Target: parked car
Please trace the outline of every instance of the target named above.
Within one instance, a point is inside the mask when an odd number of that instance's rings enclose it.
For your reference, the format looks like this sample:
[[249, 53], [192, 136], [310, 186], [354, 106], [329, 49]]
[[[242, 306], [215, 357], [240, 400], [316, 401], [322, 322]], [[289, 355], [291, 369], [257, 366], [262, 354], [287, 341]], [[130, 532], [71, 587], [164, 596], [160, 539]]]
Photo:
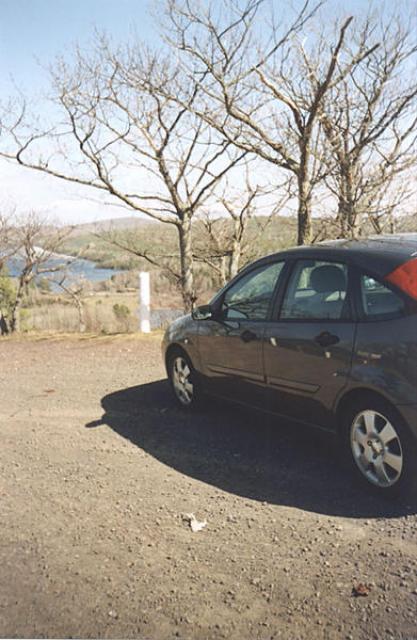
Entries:
[[382, 495], [397, 495], [415, 487], [417, 476], [417, 234], [400, 234], [353, 241], [332, 241], [293, 249], [265, 257], [247, 266], [214, 297], [210, 304], [196, 308], [193, 313], [174, 321], [167, 330], [163, 342], [163, 351], [168, 376], [177, 402], [186, 409], [192, 409], [205, 394], [211, 394], [305, 424], [329, 430], [339, 436], [351, 465], [357, 474]]

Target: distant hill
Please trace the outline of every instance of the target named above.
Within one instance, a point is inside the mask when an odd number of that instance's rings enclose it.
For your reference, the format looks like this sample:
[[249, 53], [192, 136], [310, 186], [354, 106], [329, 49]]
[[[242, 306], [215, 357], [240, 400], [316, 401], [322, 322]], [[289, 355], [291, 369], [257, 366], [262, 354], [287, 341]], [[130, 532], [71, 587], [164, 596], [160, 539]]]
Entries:
[[92, 233], [100, 233], [112, 229], [120, 230], [144, 227], [157, 224], [157, 222], [149, 218], [134, 216], [127, 217], [107, 219], [94, 222], [77, 224], [74, 228], [73, 235], [82, 235]]
[[[118, 219], [109, 219], [94, 223], [78, 224], [63, 244], [62, 252], [71, 255], [77, 255], [81, 250], [83, 256], [95, 262], [102, 267], [124, 269], [153, 268], [149, 263], [107, 242], [101, 235], [110, 230], [115, 231], [123, 241], [143, 252], [159, 256], [178, 255], [178, 237], [176, 228], [172, 225], [155, 222], [147, 219], [131, 216]], [[297, 222], [294, 216], [278, 216], [272, 220], [263, 233], [259, 233], [259, 227], [264, 225], [265, 217], [253, 217], [248, 225], [247, 240], [248, 249], [243, 261], [248, 261], [295, 245], [297, 240]], [[201, 221], [197, 219], [193, 224], [194, 245], [197, 252], [208, 245], [208, 238]], [[313, 234], [320, 240], [330, 237], [334, 230], [330, 225], [327, 230], [321, 218], [313, 218]], [[396, 231], [401, 232], [417, 231], [417, 216], [410, 216], [397, 220]], [[365, 225], [364, 234], [371, 235], [375, 233], [371, 225]], [[320, 231], [324, 231], [324, 238]]]
[[[125, 269], [152, 268], [149, 263], [107, 242], [104, 237], [100, 237], [110, 230], [116, 232], [121, 239], [142, 252], [159, 256], [178, 255], [178, 236], [175, 226], [146, 220], [142, 218], [129, 217], [120, 219], [107, 220], [97, 223], [78, 224], [63, 244], [62, 251], [71, 255], [77, 255], [81, 250], [83, 256], [97, 263], [102, 267]], [[246, 259], [252, 259], [265, 254], [275, 252], [292, 245], [296, 242], [296, 220], [292, 217], [278, 217], [272, 220], [264, 234], [259, 233], [259, 220], [255, 217], [249, 222], [248, 233], [248, 243], [251, 247]], [[208, 239], [201, 221], [197, 220], [193, 223], [193, 232], [195, 248], [207, 247]], [[262, 224], [266, 223], [264, 218], [259, 218]], [[227, 225], [232, 223], [226, 219]]]

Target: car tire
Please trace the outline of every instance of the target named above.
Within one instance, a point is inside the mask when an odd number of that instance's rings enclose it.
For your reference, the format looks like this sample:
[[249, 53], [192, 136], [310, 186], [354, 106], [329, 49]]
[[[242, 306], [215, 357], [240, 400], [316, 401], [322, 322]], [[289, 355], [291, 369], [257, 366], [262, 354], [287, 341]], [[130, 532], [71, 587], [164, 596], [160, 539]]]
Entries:
[[181, 349], [176, 349], [169, 354], [167, 361], [167, 368], [168, 376], [173, 394], [177, 404], [182, 410], [191, 411], [202, 405], [203, 394], [198, 376], [188, 355]]
[[407, 498], [416, 493], [417, 483], [416, 463], [417, 455], [417, 445], [408, 427], [395, 409], [390, 404], [379, 398], [370, 396], [352, 404], [343, 416], [343, 440], [344, 450], [349, 465], [352, 471], [359, 480], [366, 483], [373, 492], [385, 497], [395, 499]]

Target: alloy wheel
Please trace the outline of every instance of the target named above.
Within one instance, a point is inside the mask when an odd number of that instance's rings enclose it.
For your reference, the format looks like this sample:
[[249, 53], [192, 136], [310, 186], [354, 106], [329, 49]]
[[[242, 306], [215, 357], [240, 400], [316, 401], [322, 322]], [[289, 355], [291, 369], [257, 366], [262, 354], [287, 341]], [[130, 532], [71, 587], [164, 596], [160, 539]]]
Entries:
[[358, 413], [352, 422], [350, 436], [352, 453], [355, 461], [362, 474], [373, 484], [381, 488], [388, 488], [395, 484], [400, 478], [403, 467], [403, 453], [399, 435], [390, 420], [382, 414], [373, 410], [365, 410]]
[[175, 393], [179, 401], [184, 405], [190, 405], [193, 400], [194, 388], [191, 379], [191, 370], [189, 365], [183, 356], [176, 356], [172, 365], [172, 381]]

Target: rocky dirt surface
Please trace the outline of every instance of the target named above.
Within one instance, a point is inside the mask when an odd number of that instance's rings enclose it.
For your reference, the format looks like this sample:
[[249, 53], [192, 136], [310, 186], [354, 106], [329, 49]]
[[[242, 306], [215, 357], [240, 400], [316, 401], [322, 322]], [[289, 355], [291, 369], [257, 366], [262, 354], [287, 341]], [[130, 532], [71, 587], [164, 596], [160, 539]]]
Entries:
[[[417, 505], [392, 506], [378, 501], [348, 479], [336, 456], [332, 442], [322, 436], [245, 411], [212, 403], [204, 412], [185, 416], [173, 406], [160, 357], [160, 334], [148, 337], [48, 338], [0, 339], [0, 636], [5, 637], [67, 637], [183, 639], [223, 638], [244, 639], [326, 639], [417, 638]], [[184, 515], [191, 513], [208, 525], [194, 534]], [[361, 583], [367, 595], [355, 597], [351, 591]]]

